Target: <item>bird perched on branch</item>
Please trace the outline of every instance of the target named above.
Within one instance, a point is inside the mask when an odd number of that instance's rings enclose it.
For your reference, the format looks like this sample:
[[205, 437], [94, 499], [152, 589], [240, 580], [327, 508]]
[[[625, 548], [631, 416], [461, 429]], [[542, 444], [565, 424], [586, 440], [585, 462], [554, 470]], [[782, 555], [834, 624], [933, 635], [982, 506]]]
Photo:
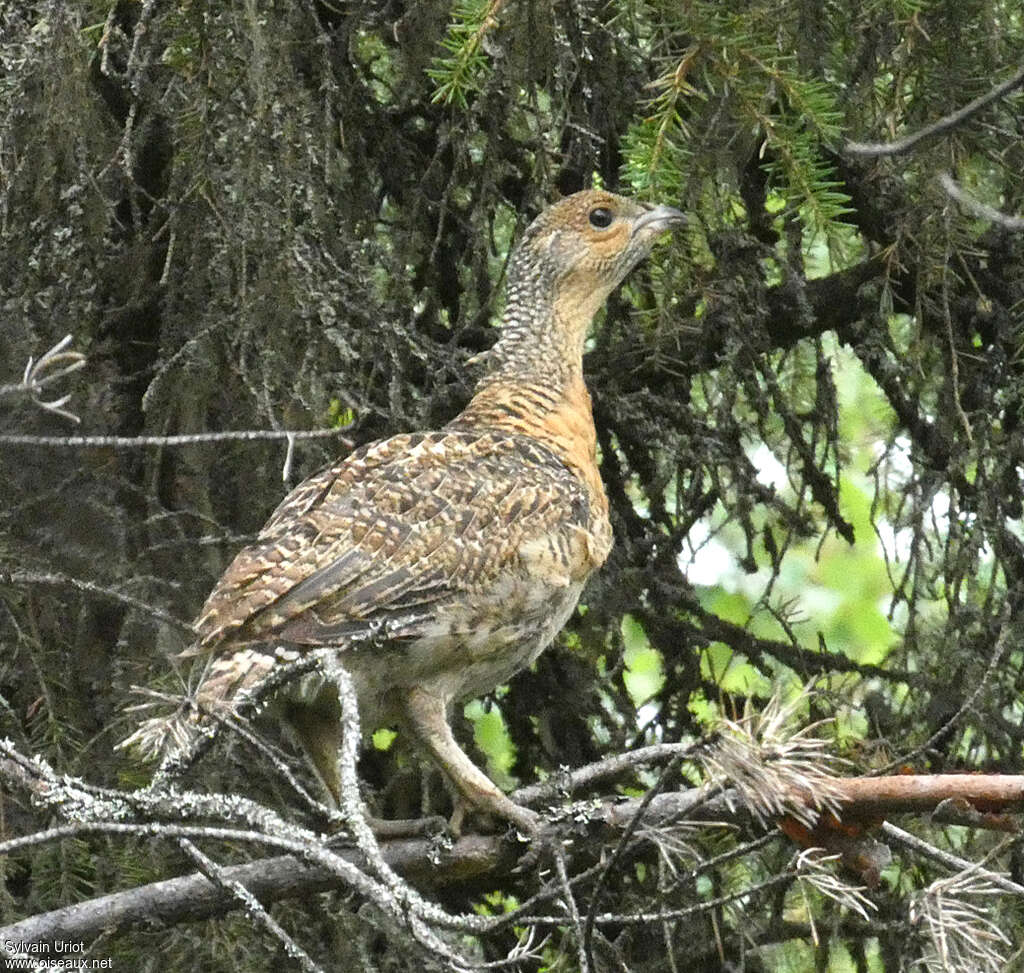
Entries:
[[[529, 832], [537, 830], [537, 815], [506, 797], [458, 746], [446, 717], [452, 703], [489, 691], [534, 661], [572, 614], [587, 578], [604, 563], [612, 543], [607, 501], [597, 469], [595, 428], [582, 370], [583, 346], [592, 319], [610, 293], [648, 253], [660, 233], [685, 221], [677, 209], [640, 203], [603, 191], [587, 190], [564, 199], [545, 210], [526, 230], [509, 263], [506, 306], [499, 339], [488, 355], [488, 368], [466, 409], [441, 430], [401, 434], [363, 447], [297, 486], [277, 508], [255, 542], [240, 551], [208, 598], [195, 624], [198, 639], [188, 653], [206, 659], [196, 698], [201, 708], [223, 706], [261, 682], [282, 657], [331, 646], [352, 678], [365, 728], [398, 724], [407, 729], [443, 770], [464, 805], [500, 816]], [[322, 682], [317, 692], [286, 692], [285, 716], [328, 791], [339, 801], [340, 708], [332, 688]]]

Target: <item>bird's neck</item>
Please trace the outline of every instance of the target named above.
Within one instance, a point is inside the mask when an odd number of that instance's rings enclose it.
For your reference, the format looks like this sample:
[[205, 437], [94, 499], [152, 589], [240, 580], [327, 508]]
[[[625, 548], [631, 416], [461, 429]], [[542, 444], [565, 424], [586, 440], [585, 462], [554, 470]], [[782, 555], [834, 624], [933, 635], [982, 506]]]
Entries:
[[582, 382], [582, 363], [584, 343], [594, 317], [608, 295], [609, 289], [595, 284], [592, 275], [564, 275], [555, 279], [549, 270], [524, 273], [515, 265], [510, 272], [506, 306], [498, 340], [487, 356], [488, 371], [478, 384], [474, 399], [486, 396], [490, 386], [517, 384], [544, 388], [554, 395], [573, 392], [575, 386]]
[[597, 492], [602, 491], [596, 465], [596, 435], [593, 422], [591, 400], [584, 381], [582, 363], [584, 342], [597, 305], [590, 294], [560, 294], [556, 300], [518, 299], [521, 295], [513, 293], [504, 315], [501, 336], [488, 355], [488, 372], [478, 383], [473, 398], [462, 413], [450, 424], [450, 428], [501, 431], [530, 436], [546, 445]]

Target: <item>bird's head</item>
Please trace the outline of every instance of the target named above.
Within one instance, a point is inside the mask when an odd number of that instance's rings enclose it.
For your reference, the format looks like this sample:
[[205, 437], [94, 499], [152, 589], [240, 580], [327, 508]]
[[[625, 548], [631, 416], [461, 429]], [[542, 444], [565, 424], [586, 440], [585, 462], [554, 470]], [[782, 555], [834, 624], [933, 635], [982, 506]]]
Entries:
[[547, 208], [527, 229], [510, 262], [508, 281], [508, 299], [514, 303], [519, 296], [534, 296], [540, 288], [553, 303], [559, 316], [585, 317], [589, 320], [612, 291], [650, 251], [659, 235], [671, 228], [685, 223], [685, 215], [670, 206], [642, 203], [601, 190], [586, 190], [572, 195]]

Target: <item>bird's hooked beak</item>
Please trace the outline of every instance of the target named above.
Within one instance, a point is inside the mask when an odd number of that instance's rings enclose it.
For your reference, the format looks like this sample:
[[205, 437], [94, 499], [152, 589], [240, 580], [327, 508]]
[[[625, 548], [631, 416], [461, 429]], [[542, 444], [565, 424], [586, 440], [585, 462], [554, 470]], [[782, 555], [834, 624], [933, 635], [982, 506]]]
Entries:
[[674, 226], [681, 226], [687, 224], [687, 218], [682, 212], [670, 206], [664, 205], [657, 205], [649, 209], [638, 218], [633, 225], [632, 235], [635, 235], [642, 230], [650, 228], [657, 232], [670, 229]]

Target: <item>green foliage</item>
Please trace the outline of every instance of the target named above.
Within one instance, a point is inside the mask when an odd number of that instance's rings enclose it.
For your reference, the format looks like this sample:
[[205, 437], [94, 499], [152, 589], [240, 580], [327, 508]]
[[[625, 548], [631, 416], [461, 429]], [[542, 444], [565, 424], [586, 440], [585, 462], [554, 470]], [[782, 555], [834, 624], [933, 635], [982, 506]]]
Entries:
[[664, 674], [661, 654], [651, 647], [641, 626], [632, 616], [624, 615], [622, 622], [624, 672], [623, 680], [634, 705], [638, 708], [657, 694], [664, 684]]
[[795, 38], [780, 44], [780, 32], [797, 32], [802, 28], [794, 5], [791, 16], [777, 19], [782, 8], [776, 3], [744, 4], [742, 11], [733, 9], [733, 4], [701, 1], [681, 7], [664, 6], [662, 13], [668, 23], [673, 21], [692, 38], [689, 48], [650, 85], [659, 94], [649, 103], [645, 118], [632, 126], [626, 141], [626, 177], [638, 191], [664, 191], [675, 197], [693, 176], [691, 148], [696, 120], [712, 109], [716, 112], [714, 137], [755, 137], [757, 152], [770, 184], [785, 200], [788, 215], [796, 215], [813, 234], [833, 232], [835, 223], [850, 211], [849, 197], [825, 152], [840, 143], [843, 118], [832, 82], [810, 75], [794, 50]]
[[[809, 652], [823, 649], [872, 666], [882, 664], [899, 638], [887, 613], [893, 589], [882, 543], [876, 537], [876, 530], [891, 538], [893, 529], [873, 510], [873, 483], [868, 474], [877, 460], [876, 442], [892, 434], [893, 416], [853, 356], [837, 348], [832, 350], [842, 409], [839, 416], [846, 453], [838, 491], [839, 505], [857, 540], [853, 546], [837, 536], [788, 540], [786, 556], [776, 572], [762, 543], [758, 544], [758, 561], [765, 566], [752, 575], [731, 557], [715, 582], [702, 590], [702, 602], [709, 611], [766, 639], [785, 641], [794, 637]], [[710, 645], [702, 656], [702, 672], [725, 693], [765, 695], [768, 687], [758, 669], [721, 642]], [[720, 510], [721, 528], [712, 527], [715, 549], [742, 550], [745, 533]], [[762, 536], [774, 529], [768, 512], [753, 519], [754, 530]], [[762, 464], [777, 462], [763, 444], [757, 452]], [[793, 497], [792, 487], [778, 483], [781, 497]], [[769, 581], [770, 601], [763, 595]]]
[[516, 758], [516, 748], [498, 706], [493, 704], [486, 706], [479, 700], [475, 700], [465, 705], [464, 715], [473, 723], [475, 744], [486, 757], [488, 775], [506, 790], [515, 784], [510, 772]]
[[327, 413], [327, 419], [329, 424], [337, 428], [345, 428], [351, 426], [354, 422], [356, 417], [353, 409], [343, 405], [340, 399], [335, 398], [330, 401]]
[[485, 49], [487, 35], [498, 26], [497, 15], [503, 5], [503, 0], [458, 0], [452, 11], [452, 22], [441, 44], [448, 54], [437, 56], [427, 74], [436, 85], [432, 101], [453, 105], [466, 110], [469, 97], [481, 90], [490, 65]]
[[624, 176], [635, 191], [641, 194], [665, 192], [671, 199], [682, 196], [687, 171], [692, 163], [692, 153], [689, 148], [692, 133], [685, 120], [687, 99], [707, 100], [701, 91], [688, 82], [687, 77], [697, 59], [698, 48], [690, 48], [672, 69], [654, 80], [650, 86], [659, 93], [648, 104], [644, 117], [630, 128], [624, 139], [625, 159]]

